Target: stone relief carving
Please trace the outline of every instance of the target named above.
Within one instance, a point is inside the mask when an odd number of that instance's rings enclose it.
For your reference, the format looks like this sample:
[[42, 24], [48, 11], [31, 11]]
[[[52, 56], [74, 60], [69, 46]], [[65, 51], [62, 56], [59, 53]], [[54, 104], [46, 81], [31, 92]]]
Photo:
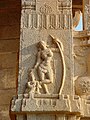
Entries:
[[[87, 66], [88, 68], [87, 63], [87, 61], [88, 47], [83, 45], [81, 42], [81, 44], [79, 43], [77, 43], [81, 45], [75, 46], [74, 47], [74, 58], [75, 62], [74, 60], [75, 66], [75, 70], [76, 68], [74, 75], [75, 73], [76, 78], [75, 76], [75, 91], [77, 95], [82, 96], [86, 96], [90, 94], [90, 77], [88, 75]], [[82, 42], [85, 40], [80, 41]]]
[[85, 93], [90, 92], [90, 81], [82, 81], [82, 83], [80, 83], [81, 89], [82, 87], [82, 92]]
[[[74, 46], [74, 51], [73, 55], [75, 64], [74, 69], [75, 67], [75, 74], [74, 72], [75, 76], [83, 76], [87, 75], [87, 70], [86, 57], [87, 51], [87, 47]], [[79, 69], [78, 70], [78, 68], [79, 68]]]
[[71, 0], [67, 0], [63, 1], [62, 0], [58, 0], [58, 10], [61, 10], [63, 7], [63, 9], [67, 9], [71, 7]]
[[63, 14], [65, 13], [60, 13], [56, 15], [54, 14], [39, 14], [36, 13], [32, 14], [28, 14], [24, 16], [23, 17], [24, 21], [25, 20], [23, 24], [23, 25], [25, 28], [36, 29], [55, 29], [57, 30], [60, 29], [58, 30], [63, 29], [71, 29], [71, 16], [68, 12], [68, 15], [67, 13]]
[[[24, 14], [26, 15], [23, 15], [23, 19], [24, 23], [23, 22], [23, 27], [33, 29], [71, 29], [72, 24], [71, 21], [71, 17], [70, 13], [71, 13], [70, 9], [66, 10], [63, 10], [61, 9], [60, 13], [54, 14], [56, 13], [52, 13], [52, 9], [50, 5], [49, 7], [49, 5], [45, 3], [44, 6], [41, 6], [39, 12], [40, 10], [40, 13], [34, 12], [32, 12], [32, 10], [35, 10], [36, 8], [36, 2], [34, 1], [26, 1], [24, 2], [23, 3], [23, 8], [25, 9], [27, 8], [31, 10], [31, 11], [31, 12], [27, 14], [25, 12]], [[61, 3], [65, 4], [63, 3], [67, 4], [66, 3], [68, 4], [70, 1], [69, 2], [67, 1], [61, 1], [62, 2]], [[59, 0], [58, 2], [60, 3], [60, 2]]]
[[[57, 48], [50, 48], [49, 45], [45, 44], [47, 43], [43, 41], [40, 41], [37, 45], [38, 53], [37, 51], [37, 55], [36, 59], [37, 58], [35, 66], [34, 65], [33, 69], [28, 70], [28, 79], [27, 88], [30, 95], [32, 94], [32, 96], [35, 94], [43, 94], [44, 91], [44, 94], [50, 94], [49, 89], [48, 91], [48, 86], [49, 84], [53, 84], [53, 79], [55, 79], [54, 76], [54, 69], [56, 68], [53, 68], [53, 52], [57, 51]], [[63, 52], [63, 46], [61, 42], [59, 42], [61, 41], [55, 38], [51, 35], [50, 35], [54, 42], [57, 46], [61, 55], [62, 59], [63, 72], [62, 79], [60, 87], [60, 91], [62, 91], [63, 86], [65, 78], [65, 62]]]
[[52, 8], [48, 5], [45, 3], [44, 6], [40, 7], [40, 12], [44, 14], [50, 14], [52, 12]]
[[32, 10], [36, 10], [36, 0], [23, 0], [22, 3], [22, 8], [25, 9], [30, 9], [32, 12]]
[[58, 94], [61, 94], [64, 83], [66, 75], [66, 68], [64, 56], [63, 52], [64, 50], [62, 42], [58, 39], [57, 39], [51, 35], [50, 35], [58, 47], [59, 49], [59, 51], [61, 55], [62, 61], [63, 69], [62, 82], [60, 88], [60, 93]]
[[[49, 84], [53, 82], [53, 70], [51, 64], [53, 57], [53, 53], [49, 47], [48, 49], [48, 45], [43, 41], [40, 41], [37, 46], [38, 48], [37, 59], [36, 64], [32, 70], [30, 70], [29, 75], [29, 79], [32, 81], [28, 82], [28, 87], [31, 89], [30, 92], [34, 92], [40, 94], [40, 90], [39, 90], [41, 87], [41, 85], [45, 93], [49, 94], [48, 87], [47, 89], [47, 84]], [[38, 78], [36, 78], [35, 74], [35, 72], [37, 72], [36, 74], [38, 74]]]
[[77, 79], [75, 81], [75, 86], [76, 94], [81, 95], [79, 96], [85, 95], [89, 95], [90, 93], [90, 77], [86, 76], [87, 77], [77, 77]]
[[75, 15], [73, 19], [73, 28], [77, 27], [79, 23], [81, 15], [81, 11], [79, 10], [75, 12]]
[[[64, 0], [59, 0], [57, 1], [57, 9], [60, 12], [61, 18], [62, 19], [61, 21], [63, 21], [61, 22], [61, 27], [60, 28], [62, 28], [62, 29], [71, 29], [72, 28], [72, 22], [71, 22], [71, 18], [73, 17], [71, 16], [71, 6], [72, 6], [72, 3], [71, 0], [66, 0], [64, 1]], [[63, 22], [63, 23], [62, 22]]]

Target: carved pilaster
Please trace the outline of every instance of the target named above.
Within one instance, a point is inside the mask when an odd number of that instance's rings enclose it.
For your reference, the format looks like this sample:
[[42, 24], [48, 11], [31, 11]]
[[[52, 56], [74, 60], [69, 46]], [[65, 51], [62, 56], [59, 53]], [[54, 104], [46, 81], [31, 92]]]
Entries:
[[80, 97], [79, 97], [74, 94], [73, 75], [73, 61], [72, 50], [73, 46], [72, 31], [72, 1], [70, 0], [22, 0], [22, 4], [21, 29], [20, 44], [19, 65], [18, 90], [18, 94], [17, 97], [12, 99], [11, 112], [16, 115], [17, 119], [18, 120], [72, 120], [77, 120], [77, 114], [79, 114], [80, 116], [81, 110], [81, 104]]

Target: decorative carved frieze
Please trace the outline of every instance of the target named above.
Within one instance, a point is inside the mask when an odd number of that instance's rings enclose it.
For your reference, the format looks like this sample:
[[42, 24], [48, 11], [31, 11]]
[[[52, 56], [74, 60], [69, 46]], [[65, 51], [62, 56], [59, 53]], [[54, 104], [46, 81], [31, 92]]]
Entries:
[[61, 14], [63, 13], [59, 14], [55, 15], [56, 14], [38, 14], [35, 13], [31, 14], [27, 14], [24, 16], [23, 17], [24, 21], [23, 26], [24, 28], [37, 29], [37, 30], [40, 29], [54, 29], [58, 30], [63, 29], [71, 29], [71, 15], [69, 14]]
[[58, 0], [57, 2], [58, 6], [58, 10], [70, 9], [72, 7], [72, 3], [71, 0]]

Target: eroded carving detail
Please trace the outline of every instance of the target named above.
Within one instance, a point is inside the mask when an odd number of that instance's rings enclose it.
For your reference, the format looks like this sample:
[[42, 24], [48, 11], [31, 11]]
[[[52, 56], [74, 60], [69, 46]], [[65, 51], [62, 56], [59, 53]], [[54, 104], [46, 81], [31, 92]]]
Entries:
[[78, 77], [76, 81], [75, 82], [76, 94], [81, 95], [79, 96], [85, 95], [89, 95], [90, 93], [90, 77]]
[[22, 8], [25, 9], [36, 10], [36, 0], [29, 0], [31, 1], [27, 0], [23, 0], [22, 3]]
[[81, 89], [82, 87], [82, 92], [85, 93], [89, 92], [90, 86], [90, 81], [83, 81], [80, 83]]
[[62, 0], [58, 0], [58, 10], [61, 10], [63, 7], [63, 9], [67, 9], [71, 7], [71, 0], [67, 0], [63, 1]]
[[52, 8], [48, 5], [45, 3], [44, 6], [43, 6], [40, 8], [40, 12], [44, 14], [50, 14], [52, 12]]

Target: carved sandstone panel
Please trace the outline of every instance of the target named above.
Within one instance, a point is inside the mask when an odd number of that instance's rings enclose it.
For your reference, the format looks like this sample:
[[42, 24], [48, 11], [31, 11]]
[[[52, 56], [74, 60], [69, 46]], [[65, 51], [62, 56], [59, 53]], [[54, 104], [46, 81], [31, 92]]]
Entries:
[[[26, 31], [23, 31], [23, 36], [24, 40], [23, 38], [21, 42], [22, 47], [21, 52], [22, 55], [20, 63], [20, 68], [19, 73], [20, 71], [19, 78], [20, 76], [19, 81], [21, 78], [21, 82], [20, 84], [21, 88], [19, 89], [25, 90], [25, 85], [28, 81], [28, 72], [27, 72], [29, 68], [32, 69], [33, 69], [34, 66], [36, 62], [37, 58], [37, 56], [36, 58], [38, 52], [37, 45], [39, 41], [43, 41], [44, 40], [47, 44], [48, 42], [51, 49], [53, 44], [49, 42], [53, 40], [52, 39], [46, 31], [44, 30], [40, 32], [36, 30], [35, 33], [33, 30], [29, 31], [26, 28]], [[65, 71], [63, 71], [62, 64], [62, 59], [61, 55], [59, 51], [55, 53], [54, 51], [53, 55], [54, 54], [53, 66], [56, 66], [53, 69], [54, 75], [55, 73], [54, 77], [54, 81], [57, 85], [56, 84], [56, 88], [57, 90], [53, 91], [54, 93], [58, 93], [59, 88], [58, 90], [57, 87], [58, 88], [60, 86], [60, 82], [62, 79], [62, 75], [66, 70], [66, 74], [67, 74], [65, 79], [67, 79], [67, 81], [66, 81], [69, 86], [71, 84], [68, 84], [68, 79], [70, 79], [71, 72], [71, 68], [70, 53], [71, 48], [69, 46], [69, 40], [68, 42], [69, 37], [69, 35], [67, 40], [67, 37], [61, 35], [61, 33], [63, 32], [59, 31], [62, 32], [58, 34], [54, 31], [51, 31], [50, 34], [54, 36], [60, 40], [58, 41], [61, 41], [64, 47], [65, 45], [66, 47], [62, 49], [64, 49], [63, 54], [63, 55], [65, 58], [65, 62], [66, 66]], [[55, 86], [51, 86], [53, 87], [49, 87], [49, 89], [51, 89]], [[56, 80], [55, 78], [56, 76], [57, 78]], [[55, 46], [57, 45], [55, 44], [54, 44]], [[27, 35], [28, 37], [25, 36]], [[68, 32], [66, 33], [68, 34]], [[57, 86], [58, 84], [58, 87]]]
[[[71, 67], [72, 59], [72, 43], [71, 24], [71, 6], [69, 5], [67, 0], [66, 3], [63, 2], [61, 7], [63, 7], [62, 11], [58, 9], [57, 5], [58, 5], [60, 1], [54, 0], [51, 2], [50, 0], [46, 0], [42, 1], [41, 0], [33, 1], [28, 1], [24, 0], [22, 3], [22, 15], [21, 20], [22, 24], [21, 25], [21, 31], [20, 50], [20, 57], [19, 62], [20, 60], [19, 68], [18, 87], [19, 94], [20, 93], [25, 93], [26, 90], [27, 92], [27, 82], [29, 85], [30, 89], [32, 84], [39, 87], [35, 89], [40, 88], [35, 92], [46, 93], [59, 94], [64, 85], [63, 83], [65, 82], [65, 89], [66, 87], [71, 88], [67, 90], [63, 89], [64, 94], [65, 92], [71, 94], [72, 88], [71, 77], [73, 74], [71, 73], [72, 69]], [[43, 62], [47, 58], [41, 59], [43, 63], [39, 63], [38, 68], [44, 73], [42, 74], [39, 69], [39, 71], [35, 69], [35, 65], [37, 62], [37, 56], [39, 53], [39, 48], [36, 46], [43, 41], [45, 46], [48, 46], [47, 49], [49, 53], [49, 58], [51, 59], [47, 65], [47, 69]], [[28, 70], [35, 70], [33, 75], [33, 72], [29, 73], [32, 74], [30, 80], [31, 78], [35, 79], [34, 78], [38, 81], [46, 80], [48, 83], [50, 79], [50, 84], [46, 85], [46, 83], [45, 83], [43, 88], [42, 86], [42, 81], [41, 83], [35, 82], [37, 83], [32, 83], [30, 82], [28, 83], [29, 80], [28, 75]], [[31, 6], [35, 6], [35, 9], [32, 9]], [[47, 71], [51, 71], [51, 73], [47, 74]], [[69, 4], [71, 4], [71, 1], [69, 1]], [[56, 41], [52, 40], [56, 38]], [[47, 54], [45, 53], [44, 53], [46, 57]], [[38, 90], [42, 88], [43, 90]], [[38, 78], [36, 77], [34, 76], [38, 76]], [[44, 87], [46, 86], [48, 86], [49, 87]]]

